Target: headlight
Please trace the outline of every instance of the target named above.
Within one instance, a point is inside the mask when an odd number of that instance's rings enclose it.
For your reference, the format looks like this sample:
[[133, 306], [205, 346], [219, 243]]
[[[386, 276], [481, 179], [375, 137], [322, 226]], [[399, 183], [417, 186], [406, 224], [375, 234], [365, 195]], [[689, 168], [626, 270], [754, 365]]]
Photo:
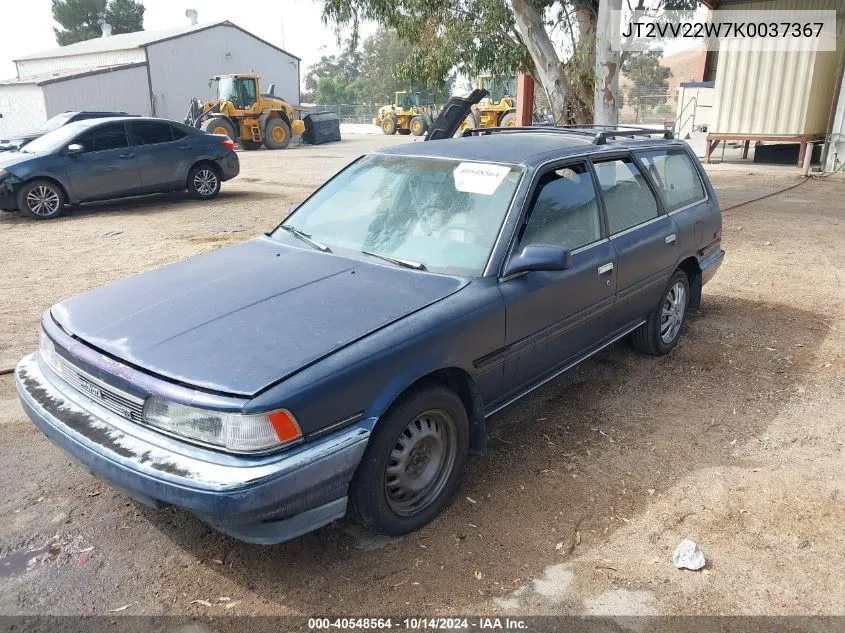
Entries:
[[39, 352], [41, 357], [50, 368], [57, 372], [58, 372], [58, 358], [54, 343], [49, 338], [42, 330], [40, 333], [40, 341]]
[[8, 175], [8, 171], [2, 168], [0, 168], [0, 178], [3, 178], [7, 176]]
[[301, 438], [302, 434], [298, 424], [290, 412], [282, 410], [265, 414], [250, 415], [226, 413], [187, 406], [156, 397], [149, 397], [145, 403], [143, 416], [146, 423], [170, 433], [216, 446], [232, 452], [241, 453], [250, 453], [266, 451], [286, 444]]

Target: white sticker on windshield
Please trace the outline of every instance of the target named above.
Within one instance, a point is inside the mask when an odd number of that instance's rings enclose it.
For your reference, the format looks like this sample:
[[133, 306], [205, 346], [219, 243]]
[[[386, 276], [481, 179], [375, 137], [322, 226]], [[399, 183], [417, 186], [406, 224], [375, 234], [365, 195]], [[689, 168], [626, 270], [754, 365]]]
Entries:
[[511, 167], [494, 164], [462, 162], [453, 171], [457, 191], [487, 195], [492, 195], [510, 171]]

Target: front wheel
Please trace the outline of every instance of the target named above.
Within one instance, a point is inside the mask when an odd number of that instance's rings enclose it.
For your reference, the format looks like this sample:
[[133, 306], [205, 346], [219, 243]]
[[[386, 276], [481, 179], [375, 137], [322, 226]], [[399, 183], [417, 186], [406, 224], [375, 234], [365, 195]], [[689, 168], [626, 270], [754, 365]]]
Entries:
[[689, 299], [689, 282], [686, 273], [679, 269], [673, 275], [657, 306], [649, 314], [645, 323], [633, 333], [632, 340], [634, 347], [640, 351], [657, 356], [668, 354], [678, 343], [685, 318]]
[[422, 136], [427, 131], [428, 127], [427, 123], [425, 119], [422, 115], [415, 115], [410, 121], [409, 127], [410, 129], [410, 133], [415, 136]]
[[53, 219], [58, 217], [63, 213], [66, 202], [63, 190], [53, 182], [46, 180], [35, 180], [23, 186], [19, 191], [17, 201], [19, 209], [26, 215], [34, 219], [41, 220]]
[[187, 184], [187, 189], [191, 196], [197, 199], [206, 200], [213, 198], [219, 193], [221, 186], [221, 178], [218, 170], [209, 164], [200, 164], [192, 168], [189, 173]]
[[376, 532], [391, 535], [403, 535], [421, 528], [434, 519], [459, 485], [466, 464], [469, 431], [466, 411], [459, 397], [445, 386], [431, 385], [418, 388], [403, 396], [378, 423], [371, 437], [363, 458], [350, 485], [350, 507], [355, 518], [366, 527]]
[[391, 116], [387, 116], [383, 118], [381, 126], [383, 134], [388, 135], [392, 135], [396, 133], [397, 129], [397, 121], [395, 117]]
[[265, 127], [263, 142], [268, 149], [283, 149], [287, 148], [291, 140], [291, 130], [287, 122], [280, 118], [273, 118], [268, 121]]

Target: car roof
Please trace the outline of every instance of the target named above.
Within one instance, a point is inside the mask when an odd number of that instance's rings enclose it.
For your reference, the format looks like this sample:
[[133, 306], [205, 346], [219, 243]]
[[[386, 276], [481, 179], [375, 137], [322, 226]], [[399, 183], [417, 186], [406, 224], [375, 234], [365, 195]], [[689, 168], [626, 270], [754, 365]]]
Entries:
[[[526, 130], [502, 131], [490, 134], [403, 144], [379, 150], [378, 154], [430, 157], [536, 166], [554, 158], [585, 153], [602, 153], [643, 146], [666, 145], [679, 145], [679, 142], [649, 137], [615, 139], [601, 145], [593, 144], [591, 136], [577, 133], [567, 133], [559, 128], [546, 130], [538, 127], [538, 131]], [[655, 134], [662, 132], [656, 129]]]
[[98, 118], [84, 119], [72, 122], [76, 129], [83, 130], [105, 122], [111, 123], [128, 122], [140, 122], [147, 121], [180, 125], [178, 122], [166, 119], [151, 117], [143, 117], [128, 115], [123, 115], [119, 116], [113, 116]]

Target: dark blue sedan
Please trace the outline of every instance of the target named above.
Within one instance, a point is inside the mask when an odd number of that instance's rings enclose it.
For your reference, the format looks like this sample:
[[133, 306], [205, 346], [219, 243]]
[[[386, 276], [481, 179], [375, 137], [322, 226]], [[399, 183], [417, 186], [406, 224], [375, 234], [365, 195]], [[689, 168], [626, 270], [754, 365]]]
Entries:
[[469, 453], [487, 453], [486, 418], [616, 340], [631, 334], [635, 346], [651, 354], [666, 354], [677, 344], [687, 311], [698, 308], [702, 288], [722, 262], [720, 210], [711, 185], [685, 144], [661, 139], [549, 128], [536, 131], [513, 129], [473, 137], [402, 145], [360, 158], [330, 180], [267, 235], [124, 280], [55, 305], [43, 315], [41, 350], [20, 361], [15, 380], [24, 408], [40, 430], [105, 480], [150, 505], [184, 507], [217, 529], [247, 542], [274, 543], [311, 531], [349, 512], [366, 527], [385, 534], [405, 534], [432, 521], [457, 488]]
[[186, 190], [197, 199], [206, 200], [218, 195], [222, 182], [235, 177], [239, 172], [239, 161], [229, 137], [209, 134], [176, 122], [141, 117], [113, 117], [72, 122], [33, 140], [18, 151], [0, 153], [0, 209], [11, 211], [18, 210], [35, 219], [52, 219], [61, 215], [69, 204], [163, 192]]

